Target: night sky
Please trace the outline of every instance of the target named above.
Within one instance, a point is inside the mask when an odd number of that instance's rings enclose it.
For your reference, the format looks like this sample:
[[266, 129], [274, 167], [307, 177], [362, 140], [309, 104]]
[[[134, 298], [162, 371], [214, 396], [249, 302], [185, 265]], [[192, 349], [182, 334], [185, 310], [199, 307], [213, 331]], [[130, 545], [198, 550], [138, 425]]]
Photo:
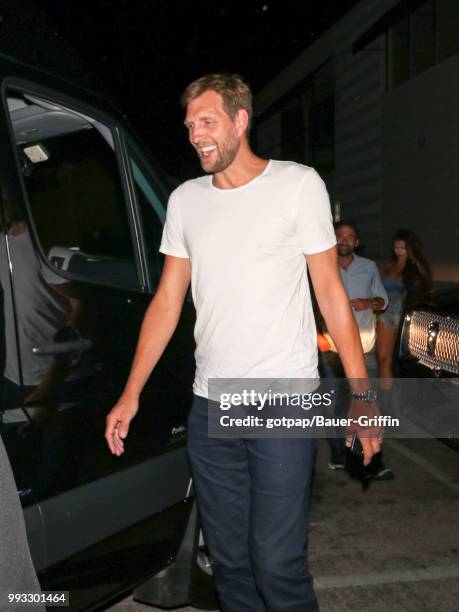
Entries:
[[209, 72], [222, 71], [238, 72], [246, 78], [256, 92], [290, 61], [299, 55], [315, 38], [355, 4], [358, 0], [237, 1], [173, 0], [36, 0], [35, 4], [47, 13], [57, 29], [61, 31], [85, 61], [89, 62], [118, 100], [133, 124], [169, 174], [181, 180], [199, 174], [200, 168], [191, 147], [187, 144], [179, 98], [188, 82]]

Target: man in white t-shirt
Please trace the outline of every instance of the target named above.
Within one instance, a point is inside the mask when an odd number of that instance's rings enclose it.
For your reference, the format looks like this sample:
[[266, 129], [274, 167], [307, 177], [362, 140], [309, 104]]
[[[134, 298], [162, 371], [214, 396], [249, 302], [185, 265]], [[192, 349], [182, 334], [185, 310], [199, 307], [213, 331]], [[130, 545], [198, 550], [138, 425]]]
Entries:
[[[170, 197], [161, 248], [166, 257], [160, 285], [145, 317], [132, 369], [124, 393], [107, 418], [106, 440], [113, 454], [122, 455], [130, 421], [137, 412], [139, 394], [175, 329], [190, 281], [197, 314], [195, 397], [188, 425], [188, 449], [205, 538], [210, 550], [222, 610], [228, 612], [302, 612], [318, 610], [307, 563], [307, 516], [310, 482], [315, 447], [313, 439], [271, 438], [214, 438], [208, 436], [208, 379], [276, 379], [317, 377], [316, 333], [307, 278], [306, 262], [319, 305], [341, 357], [355, 396], [355, 407], [373, 414], [377, 411], [368, 378], [357, 328], [339, 275], [329, 201], [323, 182], [313, 169], [294, 163], [261, 159], [251, 151], [247, 136], [252, 112], [250, 88], [236, 75], [217, 75], [205, 76], [189, 85], [182, 97], [186, 111], [185, 125], [206, 176], [182, 184]], [[365, 464], [380, 449], [381, 436], [361, 436]]]

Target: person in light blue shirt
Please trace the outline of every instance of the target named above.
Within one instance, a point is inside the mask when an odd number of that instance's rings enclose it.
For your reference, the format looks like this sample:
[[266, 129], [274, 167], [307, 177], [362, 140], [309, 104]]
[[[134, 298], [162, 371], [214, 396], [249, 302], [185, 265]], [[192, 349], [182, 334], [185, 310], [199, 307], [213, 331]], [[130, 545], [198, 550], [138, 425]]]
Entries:
[[[337, 241], [339, 271], [344, 287], [349, 298], [359, 331], [369, 377], [376, 380], [378, 373], [378, 366], [375, 348], [376, 340], [376, 320], [375, 313], [383, 311], [387, 308], [389, 300], [376, 264], [372, 260], [356, 255], [355, 250], [358, 245], [358, 234], [354, 225], [345, 221], [335, 225], [335, 230]], [[322, 375], [327, 378], [344, 379], [339, 386], [340, 402], [347, 406], [348, 402], [348, 387], [340, 358], [332, 339], [326, 331], [319, 343], [321, 350], [320, 359]], [[346, 451], [343, 438], [330, 438], [331, 456], [329, 464], [330, 469], [344, 469], [346, 464]], [[383, 464], [381, 453], [377, 453], [366, 470], [375, 480], [385, 480], [393, 478], [393, 472]]]

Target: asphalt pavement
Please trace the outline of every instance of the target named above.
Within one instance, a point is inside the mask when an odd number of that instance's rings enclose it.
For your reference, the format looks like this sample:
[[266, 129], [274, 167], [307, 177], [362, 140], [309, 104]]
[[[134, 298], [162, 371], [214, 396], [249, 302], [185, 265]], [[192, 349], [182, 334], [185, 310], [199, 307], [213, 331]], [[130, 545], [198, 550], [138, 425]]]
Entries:
[[[320, 442], [311, 502], [309, 557], [321, 612], [435, 612], [456, 612], [459, 608], [459, 453], [434, 439], [388, 440], [385, 444], [385, 461], [395, 472], [394, 481], [372, 482], [365, 491], [358, 480], [353, 480], [344, 472], [333, 472], [328, 469], [328, 449], [325, 442]], [[136, 603], [128, 598], [109, 608], [106, 612], [152, 612], [158, 609]], [[201, 608], [185, 607], [181, 612], [195, 612]]]

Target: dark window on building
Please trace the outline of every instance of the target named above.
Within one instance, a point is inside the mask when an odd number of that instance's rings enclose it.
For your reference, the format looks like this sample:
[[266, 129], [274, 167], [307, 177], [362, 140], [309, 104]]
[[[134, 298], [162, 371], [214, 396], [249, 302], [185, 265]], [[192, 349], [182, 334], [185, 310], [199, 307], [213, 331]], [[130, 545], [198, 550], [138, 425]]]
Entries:
[[435, 31], [435, 4], [434, 0], [429, 0], [424, 3], [410, 15], [410, 56], [411, 60], [410, 71], [412, 77], [426, 70], [435, 64], [435, 44], [436, 40]]
[[295, 97], [282, 109], [281, 122], [282, 152], [283, 159], [295, 161], [303, 164], [305, 160], [305, 130], [304, 119], [301, 106], [301, 101], [299, 97]]
[[324, 172], [328, 172], [332, 170], [334, 166], [334, 96], [330, 95], [329, 97], [314, 104], [311, 109], [311, 137], [310, 141], [312, 150], [313, 165]]
[[459, 50], [459, 0], [406, 0], [396, 5], [385, 14], [366, 32], [353, 43], [353, 52], [357, 53], [366, 48], [380, 36], [386, 36], [387, 42], [388, 88], [395, 87], [428, 69]]
[[435, 48], [436, 44], [436, 31], [435, 4], [434, 0], [428, 0], [415, 9], [411, 13], [395, 23], [388, 31], [389, 69], [390, 78], [389, 83], [390, 87], [395, 87], [429, 68], [435, 64], [436, 58]]
[[440, 61], [459, 51], [459, 0], [437, 0], [436, 5], [437, 42], [437, 59]]
[[257, 122], [257, 137], [260, 153], [269, 157], [280, 157], [286, 160], [291, 160], [315, 167], [319, 172], [324, 173], [330, 172], [334, 166], [334, 116], [335, 112], [334, 97], [335, 80], [334, 75], [334, 63], [331, 59], [303, 83], [292, 91], [273, 108], [270, 113], [263, 116]]
[[392, 88], [409, 79], [410, 75], [410, 30], [409, 17], [406, 17], [390, 29], [389, 34], [389, 53], [390, 81]]

